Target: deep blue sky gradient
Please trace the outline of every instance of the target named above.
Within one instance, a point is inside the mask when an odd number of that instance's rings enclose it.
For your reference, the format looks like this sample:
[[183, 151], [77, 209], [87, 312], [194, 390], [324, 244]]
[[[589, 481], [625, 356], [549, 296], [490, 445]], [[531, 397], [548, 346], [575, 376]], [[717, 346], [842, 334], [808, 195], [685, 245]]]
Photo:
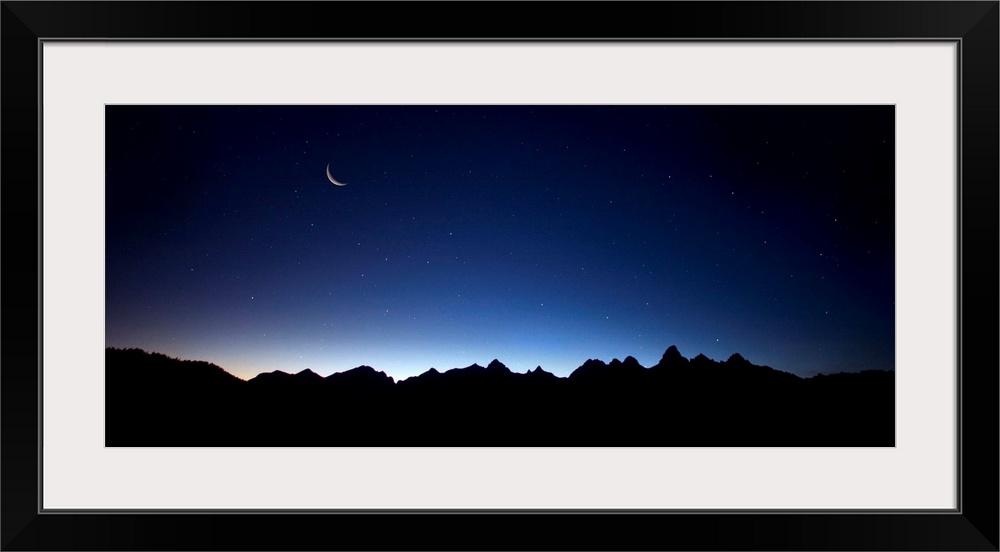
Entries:
[[[752, 362], [800, 374], [894, 367], [894, 107], [884, 106], [110, 106], [106, 107], [106, 346], [142, 348], [178, 357], [211, 361], [244, 378], [275, 369], [294, 372], [308, 367], [323, 375], [367, 364], [400, 379], [434, 368], [445, 369], [499, 359], [516, 372], [541, 367], [563, 377], [589, 358], [634, 357], [652, 366], [672, 343], [688, 358], [700, 353], [721, 360], [737, 351]], [[328, 162], [334, 178], [349, 185], [335, 188], [324, 175]]]

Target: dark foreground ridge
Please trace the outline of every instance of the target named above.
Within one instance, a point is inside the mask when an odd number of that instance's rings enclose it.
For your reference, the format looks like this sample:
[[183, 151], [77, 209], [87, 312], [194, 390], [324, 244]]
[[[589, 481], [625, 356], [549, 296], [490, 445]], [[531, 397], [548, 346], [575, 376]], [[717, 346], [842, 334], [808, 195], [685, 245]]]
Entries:
[[894, 446], [894, 372], [881, 371], [833, 374], [805, 378], [750, 363], [737, 353], [721, 363], [700, 355], [688, 360], [672, 345], [655, 366], [645, 368], [632, 357], [610, 363], [590, 359], [564, 379], [538, 368], [525, 374], [513, 373], [499, 361], [440, 372], [434, 369], [399, 382], [367, 365], [325, 377], [307, 369], [294, 375], [276, 370], [243, 382], [216, 365], [199, 361], [184, 361], [136, 349], [106, 349], [106, 446], [721, 446]]

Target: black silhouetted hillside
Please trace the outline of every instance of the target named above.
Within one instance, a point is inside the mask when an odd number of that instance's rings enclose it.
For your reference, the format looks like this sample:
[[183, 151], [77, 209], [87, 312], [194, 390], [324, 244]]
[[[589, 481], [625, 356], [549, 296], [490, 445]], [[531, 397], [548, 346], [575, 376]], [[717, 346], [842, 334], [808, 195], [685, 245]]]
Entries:
[[894, 372], [877, 371], [803, 377], [752, 364], [737, 353], [721, 363], [700, 355], [688, 360], [672, 345], [656, 365], [646, 368], [632, 357], [609, 362], [589, 359], [565, 379], [538, 368], [523, 374], [512, 372], [499, 361], [442, 371], [434, 369], [398, 382], [367, 365], [324, 377], [308, 369], [295, 374], [275, 370], [244, 381], [207, 362], [183, 361], [135, 349], [106, 349], [106, 446], [894, 446]]
[[136, 349], [106, 349], [105, 391], [106, 395], [106, 445], [117, 443], [124, 445], [155, 445], [158, 440], [178, 442], [180, 428], [195, 428], [197, 435], [206, 436], [226, 433], [234, 414], [230, 409], [233, 398], [241, 395], [246, 383], [213, 364], [199, 361], [184, 361]]

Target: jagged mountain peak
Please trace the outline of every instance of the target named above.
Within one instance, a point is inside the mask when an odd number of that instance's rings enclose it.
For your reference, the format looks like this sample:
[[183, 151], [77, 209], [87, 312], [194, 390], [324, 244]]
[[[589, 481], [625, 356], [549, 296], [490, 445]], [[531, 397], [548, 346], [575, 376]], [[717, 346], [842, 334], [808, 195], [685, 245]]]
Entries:
[[678, 360], [687, 360], [679, 351], [676, 345], [670, 345], [666, 350], [661, 358], [661, 363]]
[[528, 370], [525, 375], [535, 378], [543, 378], [555, 380], [560, 378], [551, 373], [544, 370], [541, 366], [538, 366], [532, 370]]
[[743, 365], [747, 365], [752, 364], [738, 353], [733, 353], [726, 361], [727, 364]]
[[343, 381], [370, 382], [382, 383], [383, 382], [394, 382], [394, 379], [383, 372], [376, 370], [372, 367], [367, 365], [362, 365], [345, 371], [332, 374], [325, 379], [331, 382]]
[[510, 372], [510, 370], [501, 362], [497, 359], [493, 359], [486, 368], [489, 371]]

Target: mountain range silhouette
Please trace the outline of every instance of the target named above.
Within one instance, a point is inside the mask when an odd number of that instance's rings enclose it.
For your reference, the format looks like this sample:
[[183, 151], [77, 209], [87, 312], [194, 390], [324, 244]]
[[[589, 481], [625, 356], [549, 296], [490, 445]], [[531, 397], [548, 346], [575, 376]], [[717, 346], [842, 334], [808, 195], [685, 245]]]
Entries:
[[281, 371], [262, 373], [245, 382], [209, 362], [181, 360], [139, 349], [106, 348], [106, 446], [589, 446], [715, 446], [894, 446], [894, 371], [869, 371], [803, 377], [750, 363], [737, 353], [721, 363], [700, 355], [688, 360], [672, 345], [657, 364], [646, 368], [631, 356], [608, 363], [590, 358], [565, 379], [538, 367], [526, 373], [511, 372], [500, 360], [442, 371], [434, 369], [399, 381], [367, 365], [323, 377], [309, 369], [293, 374]]

